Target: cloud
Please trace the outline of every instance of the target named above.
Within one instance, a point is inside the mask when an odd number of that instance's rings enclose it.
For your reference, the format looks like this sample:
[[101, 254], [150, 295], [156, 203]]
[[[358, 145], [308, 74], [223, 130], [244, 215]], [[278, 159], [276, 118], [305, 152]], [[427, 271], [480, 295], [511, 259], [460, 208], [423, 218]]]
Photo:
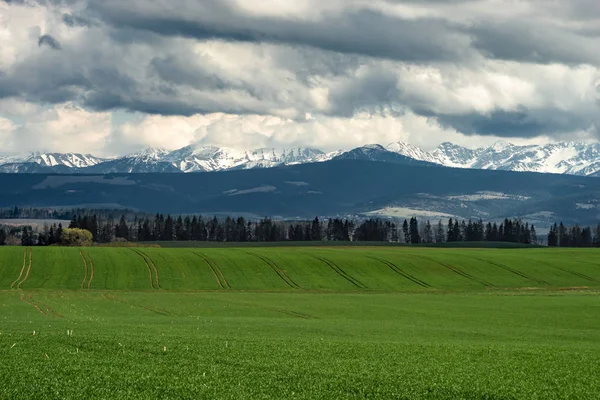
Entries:
[[[35, 106], [30, 104], [21, 109], [20, 116], [21, 123], [14, 123], [9, 119], [0, 117], [0, 136], [2, 140], [2, 151], [16, 152], [33, 151], [70, 152], [90, 152], [96, 154], [102, 153], [107, 141], [111, 134], [111, 115], [107, 113], [97, 113], [87, 111], [71, 103], [66, 103], [50, 108]], [[14, 115], [7, 112], [12, 107], [4, 101], [0, 106], [0, 114]]]
[[[40, 107], [49, 122], [87, 114], [96, 128], [86, 127], [87, 132], [104, 132], [102, 141], [80, 138], [81, 148], [100, 141], [104, 152], [123, 152], [146, 145], [169, 146], [200, 140], [254, 147], [262, 145], [344, 147], [365, 142], [386, 142], [399, 136], [427, 148], [451, 137], [458, 141], [485, 142], [500, 136], [523, 140], [599, 136], [600, 29], [600, 3], [592, 0], [575, 0], [568, 2], [520, 1], [507, 8], [503, 0], [409, 1], [381, 0], [300, 0], [292, 2], [241, 0], [143, 0], [0, 0], [0, 116], [11, 121], [30, 142], [16, 141], [14, 145], [24, 149], [37, 146], [34, 136], [42, 132], [43, 121], [25, 123], [33, 114], [17, 115], [7, 104], [25, 104]], [[122, 127], [106, 128], [105, 121], [114, 113], [124, 113], [130, 118]], [[57, 142], [42, 142], [51, 147]], [[80, 110], [68, 112], [63, 107]]]
[[59, 41], [50, 35], [44, 35], [39, 38], [38, 42], [38, 46], [41, 47], [45, 45], [55, 50], [61, 50], [62, 47]]

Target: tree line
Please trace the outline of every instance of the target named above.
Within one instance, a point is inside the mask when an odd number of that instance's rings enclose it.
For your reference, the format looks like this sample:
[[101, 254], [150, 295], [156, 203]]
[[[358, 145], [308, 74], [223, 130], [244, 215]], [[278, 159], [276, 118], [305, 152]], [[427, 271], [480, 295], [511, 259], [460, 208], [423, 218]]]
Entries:
[[[94, 243], [129, 242], [195, 241], [221, 242], [356, 241], [419, 244], [463, 242], [504, 242], [526, 244], [536, 244], [540, 242], [535, 226], [517, 219], [505, 219], [502, 223], [452, 219], [435, 223], [419, 221], [416, 217], [405, 220], [400, 224], [394, 221], [374, 218], [363, 220], [332, 218], [321, 220], [317, 217], [309, 221], [281, 221], [265, 218], [258, 220], [248, 220], [243, 217], [207, 218], [199, 215], [185, 216], [176, 216], [157, 214], [150, 217], [145, 214], [124, 214], [116, 221], [111, 214], [98, 215], [87, 212], [73, 215], [67, 228], [76, 228], [90, 231]], [[30, 226], [18, 227], [0, 227], [0, 245], [6, 244], [31, 246], [35, 245], [46, 246], [60, 243], [63, 230], [62, 224], [52, 224], [34, 229]], [[600, 224], [595, 228], [574, 226], [568, 227], [561, 223], [552, 226], [548, 235], [548, 245], [554, 247], [600, 247]]]
[[[537, 243], [537, 234], [534, 226], [517, 220], [506, 220], [499, 225], [495, 223], [484, 224], [482, 220], [474, 221], [462, 221], [451, 219], [446, 223], [440, 221], [433, 225], [429, 220], [423, 223], [414, 218], [399, 224], [393, 221], [374, 218], [359, 221], [350, 219], [332, 218], [321, 220], [317, 217], [309, 221], [278, 221], [266, 218], [255, 221], [247, 220], [243, 217], [207, 218], [200, 216], [176, 216], [157, 214], [151, 218], [135, 216], [131, 221], [123, 214], [117, 221], [111, 216], [102, 218], [95, 214], [77, 214], [72, 217], [68, 227], [87, 230], [92, 234], [93, 242], [100, 243], [109, 243], [117, 241], [130, 242], [191, 241], [228, 242], [343, 241], [369, 241], [403, 243], [411, 244], [451, 242], [478, 242], [482, 241], [533, 244]], [[5, 244], [7, 237], [11, 237], [10, 244], [15, 244], [15, 236], [19, 236], [21, 244], [29, 246], [34, 245], [52, 245], [59, 242], [64, 228], [61, 224], [54, 224], [35, 230], [27, 226], [22, 228], [19, 235], [13, 230], [7, 233], [0, 229], [0, 244]]]
[[593, 231], [591, 227], [582, 227], [578, 226], [566, 227], [562, 222], [559, 224], [554, 224], [550, 229], [548, 236], [548, 246], [553, 247], [600, 247], [600, 225], [599, 223]]

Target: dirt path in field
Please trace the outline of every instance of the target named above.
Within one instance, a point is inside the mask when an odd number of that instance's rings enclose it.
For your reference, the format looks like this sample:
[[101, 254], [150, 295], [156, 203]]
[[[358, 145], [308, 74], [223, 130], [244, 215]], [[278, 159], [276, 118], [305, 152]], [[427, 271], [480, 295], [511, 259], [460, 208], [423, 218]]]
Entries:
[[547, 282], [530, 276], [524, 273], [506, 265], [496, 262], [484, 259], [475, 258], [478, 260], [496, 266], [521, 277], [525, 279], [529, 280], [535, 283], [544, 285], [548, 284]]
[[22, 277], [24, 272], [27, 265], [27, 248], [24, 248], [23, 263], [22, 268], [18, 277], [11, 285], [10, 288], [13, 289], [15, 284], [17, 284], [17, 282], [21, 280]]
[[272, 269], [288, 286], [297, 289], [301, 287], [295, 283], [274, 261], [264, 256], [251, 252], [246, 252], [244, 253], [251, 255], [260, 259]]
[[21, 289], [21, 285], [28, 279], [32, 266], [32, 250], [33, 249], [29, 248], [29, 264], [25, 275], [23, 279], [18, 284], [18, 289]]
[[86, 252], [86, 253], [89, 263], [91, 271], [89, 280], [87, 284], [87, 289], [91, 289], [91, 286], [94, 278], [95, 272], [95, 267], [90, 255], [89, 252]]
[[384, 264], [394, 272], [398, 274], [408, 280], [416, 284], [425, 288], [431, 288], [432, 286], [427, 283], [408, 273], [399, 268], [398, 266], [391, 262], [384, 259], [379, 259], [381, 258], [366, 256], [369, 258]]
[[55, 316], [62, 318], [65, 317], [54, 310], [46, 304], [36, 300], [32, 297], [32, 294], [28, 294], [28, 297], [31, 302], [35, 305], [40, 306], [46, 309], [47, 311]]
[[35, 304], [31, 302], [26, 299], [25, 294], [21, 293], [20, 297], [22, 301], [29, 305], [30, 305], [37, 309], [42, 315], [47, 316], [48, 316], [46, 312], [44, 311], [39, 307]]
[[192, 252], [204, 260], [206, 264], [211, 270], [219, 286], [224, 289], [231, 289], [231, 287], [224, 275], [214, 260], [201, 253]]
[[263, 309], [267, 311], [271, 311], [280, 313], [295, 317], [295, 318], [308, 319], [318, 319], [318, 318], [311, 315], [297, 312], [289, 310], [273, 308], [269, 307], [262, 307]]
[[88, 268], [87, 261], [82, 251], [80, 251], [80, 255], [83, 261], [84, 267], [84, 277], [81, 283], [81, 284], [80, 288], [83, 289], [85, 288], [85, 285], [87, 281], [88, 273]]
[[456, 267], [446, 264], [440, 262], [434, 259], [422, 256], [417, 256], [417, 257], [439, 265], [451, 271], [460, 276], [478, 283], [486, 287], [494, 287], [496, 286], [486, 281], [480, 279]]
[[151, 266], [150, 265], [146, 259], [143, 254], [134, 249], [131, 249], [132, 251], [140, 256], [144, 262], [147, 268], [149, 275], [150, 284], [152, 289], [158, 289], [155, 287], [154, 280]]
[[32, 302], [26, 299], [25, 294], [21, 293], [20, 297], [22, 301], [29, 305], [33, 306], [35, 308], [43, 315], [47, 317], [49, 315], [44, 311], [39, 307], [39, 306]]
[[156, 281], [156, 285], [158, 289], [161, 289], [161, 284], [160, 284], [158, 268], [157, 268], [155, 263], [152, 258], [142, 251], [141, 250], [137, 250], [140, 254], [147, 258], [147, 259], [150, 263], [154, 271], [154, 273]]
[[164, 316], [167, 316], [171, 315], [169, 313], [165, 311], [161, 311], [153, 309], [133, 303], [130, 302], [119, 298], [113, 295], [107, 294], [109, 295], [101, 294], [101, 297], [109, 301], [114, 301], [118, 303], [126, 304], [134, 307], [142, 309], [146, 311], [150, 312]]
[[342, 269], [334, 263], [329, 260], [317, 256], [311, 255], [313, 257], [325, 264], [329, 267], [340, 276], [358, 288], [363, 289], [368, 288], [364, 284], [355, 278], [354, 278], [348, 274]]

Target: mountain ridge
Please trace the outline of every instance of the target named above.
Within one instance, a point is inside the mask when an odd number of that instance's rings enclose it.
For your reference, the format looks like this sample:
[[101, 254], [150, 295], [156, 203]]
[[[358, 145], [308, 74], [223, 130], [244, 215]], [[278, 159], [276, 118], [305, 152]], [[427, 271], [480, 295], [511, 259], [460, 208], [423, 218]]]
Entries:
[[150, 173], [154, 172], [173, 173], [211, 172], [244, 169], [269, 168], [280, 166], [329, 161], [338, 158], [351, 158], [392, 163], [420, 162], [455, 168], [481, 169], [565, 174], [583, 176], [600, 176], [600, 143], [566, 142], [538, 145], [515, 145], [501, 140], [492, 145], [472, 149], [445, 141], [432, 151], [426, 151], [414, 145], [399, 141], [387, 145], [369, 144], [346, 151], [325, 152], [319, 149], [300, 147], [281, 149], [271, 148], [239, 149], [195, 143], [173, 151], [156, 148], [147, 148], [135, 153], [111, 159], [96, 157], [90, 154], [70, 153], [33, 153], [26, 155], [0, 154], [0, 173], [135, 173]]
[[596, 224], [600, 213], [600, 179], [580, 176], [436, 167], [411, 162], [407, 164], [355, 159], [335, 159], [330, 161], [269, 168], [219, 171], [212, 173], [169, 174], [159, 173], [111, 174], [0, 174], [0, 207], [80, 207], [93, 203], [95, 207], [128, 208], [150, 212], [181, 213], [200, 213], [210, 215], [247, 215], [289, 218], [313, 218], [317, 216], [355, 215], [400, 218], [415, 216], [434, 219], [451, 218], [497, 220], [513, 218], [547, 226], [552, 223], [562, 221], [568, 224]]

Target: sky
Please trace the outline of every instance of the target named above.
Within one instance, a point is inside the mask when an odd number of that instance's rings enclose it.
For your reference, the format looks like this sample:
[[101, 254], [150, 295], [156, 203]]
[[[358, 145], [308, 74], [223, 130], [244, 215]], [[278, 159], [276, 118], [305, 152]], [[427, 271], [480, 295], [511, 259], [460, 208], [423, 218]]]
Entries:
[[472, 147], [489, 145], [500, 139], [518, 144], [564, 141], [599, 141], [600, 129], [600, 0], [587, 0], [126, 0], [0, 0], [0, 152], [56, 151], [90, 153], [101, 156], [121, 155], [147, 147], [175, 149], [194, 143], [244, 148], [273, 147], [313, 147], [325, 150], [346, 149], [370, 143], [407, 142], [429, 150], [446, 141]]

